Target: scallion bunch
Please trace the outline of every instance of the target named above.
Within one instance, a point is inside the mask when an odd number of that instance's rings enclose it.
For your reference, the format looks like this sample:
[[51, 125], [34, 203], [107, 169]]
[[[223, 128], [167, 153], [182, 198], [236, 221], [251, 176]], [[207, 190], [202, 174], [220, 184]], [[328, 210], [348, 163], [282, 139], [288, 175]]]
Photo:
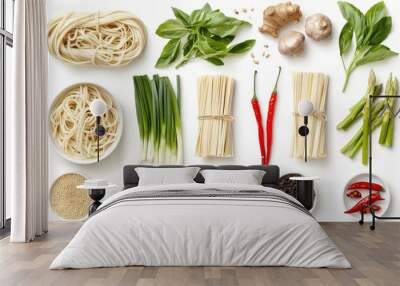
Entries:
[[147, 75], [133, 76], [135, 94], [136, 108], [136, 112], [142, 146], [142, 160], [149, 163], [158, 164], [183, 164], [183, 156], [182, 135], [180, 109], [180, 79], [177, 75], [177, 91], [176, 93], [168, 77], [161, 77], [155, 74], [151, 80]]

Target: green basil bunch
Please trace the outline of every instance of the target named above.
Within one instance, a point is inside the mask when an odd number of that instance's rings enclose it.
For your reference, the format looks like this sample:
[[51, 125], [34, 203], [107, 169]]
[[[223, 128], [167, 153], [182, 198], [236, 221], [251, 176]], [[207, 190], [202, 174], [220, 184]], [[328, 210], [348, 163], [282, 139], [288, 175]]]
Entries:
[[222, 59], [227, 56], [235, 55], [247, 52], [254, 46], [255, 40], [247, 40], [237, 44], [231, 45], [238, 31], [241, 27], [251, 25], [248, 22], [225, 16], [220, 10], [213, 10], [208, 3], [198, 10], [194, 10], [190, 15], [179, 9], [173, 7], [172, 9], [176, 19], [170, 19], [161, 24], [156, 30], [156, 34], [163, 38], [170, 39], [164, 47], [162, 52], [156, 64], [157, 68], [165, 67], [177, 61], [176, 69], [185, 64], [193, 58], [201, 58], [215, 65], [223, 65], [224, 63]]
[[[381, 44], [388, 36], [390, 34], [392, 26], [392, 18], [388, 16], [384, 2], [378, 2], [369, 9], [365, 15], [360, 10], [350, 3], [340, 1], [338, 4], [343, 17], [347, 20], [347, 22], [342, 29], [340, 34], [339, 41], [340, 56], [341, 56], [346, 75], [343, 90], [344, 93], [348, 83], [351, 73], [359, 66], [369, 63], [383, 60], [389, 57], [397, 55], [398, 54], [386, 46]], [[346, 66], [343, 56], [351, 47], [353, 39], [353, 34], [355, 35], [356, 47], [352, 60], [348, 66]]]

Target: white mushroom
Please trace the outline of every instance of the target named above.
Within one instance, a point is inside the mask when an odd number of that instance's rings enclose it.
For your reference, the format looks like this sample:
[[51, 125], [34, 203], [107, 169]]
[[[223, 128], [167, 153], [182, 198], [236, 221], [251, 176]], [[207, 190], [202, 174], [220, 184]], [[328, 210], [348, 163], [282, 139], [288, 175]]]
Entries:
[[305, 31], [308, 37], [312, 38], [314, 40], [319, 41], [324, 39], [330, 36], [332, 31], [332, 24], [329, 18], [323, 14], [317, 13], [306, 18]]
[[279, 36], [278, 49], [281, 54], [291, 56], [299, 54], [303, 51], [304, 47], [305, 37], [302, 33], [295, 31], [289, 31]]

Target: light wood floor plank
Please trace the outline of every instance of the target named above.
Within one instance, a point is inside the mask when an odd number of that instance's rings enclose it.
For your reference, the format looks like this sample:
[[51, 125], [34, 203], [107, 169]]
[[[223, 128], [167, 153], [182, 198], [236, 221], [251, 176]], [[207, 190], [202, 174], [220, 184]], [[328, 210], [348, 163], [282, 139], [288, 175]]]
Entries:
[[387, 222], [379, 222], [376, 232], [369, 231], [368, 225], [360, 226], [356, 223], [325, 223], [321, 224], [331, 238], [345, 254], [352, 264], [353, 268], [348, 270], [338, 269], [315, 269], [275, 267], [128, 267], [93, 269], [48, 271], [49, 265], [58, 253], [63, 249], [80, 227], [81, 223], [51, 223], [49, 234], [29, 244], [9, 244], [8, 239], [0, 240], [0, 286], [73, 286], [77, 285], [90, 286], [110, 285], [151, 286], [267, 286], [293, 286], [332, 286], [336, 285], [355, 286], [398, 286], [400, 280], [398, 276], [400, 272], [400, 223]]

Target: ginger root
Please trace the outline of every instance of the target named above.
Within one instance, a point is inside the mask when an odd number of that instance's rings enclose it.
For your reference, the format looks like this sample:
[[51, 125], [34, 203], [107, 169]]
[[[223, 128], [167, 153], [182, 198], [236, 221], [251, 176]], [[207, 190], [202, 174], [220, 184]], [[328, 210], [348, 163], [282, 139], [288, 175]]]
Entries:
[[278, 37], [278, 30], [283, 26], [293, 21], [299, 21], [302, 15], [299, 5], [293, 4], [290, 2], [285, 2], [287, 3], [282, 3], [270, 6], [265, 9], [263, 13], [263, 25], [258, 29], [262, 33], [266, 33], [276, 38]]

